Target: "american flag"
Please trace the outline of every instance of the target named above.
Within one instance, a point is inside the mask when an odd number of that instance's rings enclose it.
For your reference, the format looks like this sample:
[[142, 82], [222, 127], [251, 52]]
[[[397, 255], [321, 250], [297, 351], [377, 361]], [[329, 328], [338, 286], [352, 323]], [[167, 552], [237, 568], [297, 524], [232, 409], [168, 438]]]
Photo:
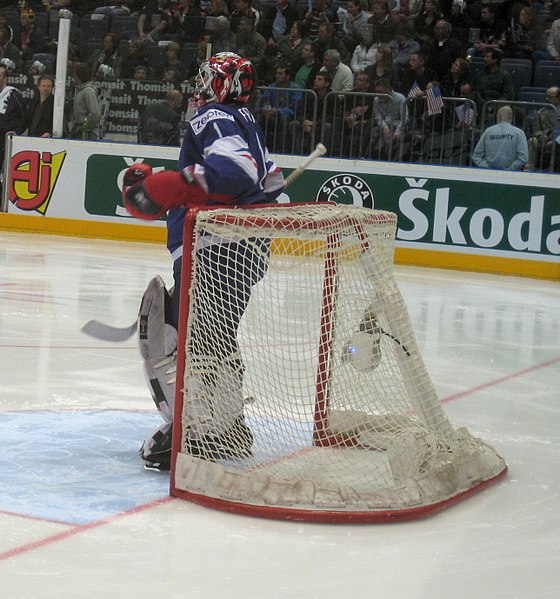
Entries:
[[459, 121], [467, 126], [471, 126], [474, 121], [474, 109], [466, 103], [456, 107], [455, 110], [457, 117]]
[[438, 84], [431, 84], [433, 85], [426, 90], [428, 114], [431, 116], [437, 114], [441, 114], [444, 105], [441, 90]]
[[409, 98], [413, 98], [422, 95], [423, 91], [421, 89], [418, 85], [416, 81], [415, 81], [407, 96]]

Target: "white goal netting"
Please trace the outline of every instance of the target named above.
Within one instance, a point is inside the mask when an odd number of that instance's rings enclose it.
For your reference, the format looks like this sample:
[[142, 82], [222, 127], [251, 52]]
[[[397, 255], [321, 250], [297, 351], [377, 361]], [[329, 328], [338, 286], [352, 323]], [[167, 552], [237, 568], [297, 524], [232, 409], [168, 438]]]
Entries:
[[183, 285], [184, 319], [178, 362], [176, 423], [181, 424], [174, 448], [176, 462], [172, 474], [172, 494], [215, 507], [263, 516], [322, 521], [373, 521], [421, 517], [495, 481], [507, 471], [504, 461], [492, 448], [462, 429], [454, 429], [444, 412], [420, 356], [404, 302], [393, 277], [395, 214], [345, 206], [315, 204], [232, 210], [202, 210], [192, 220], [192, 265], [185, 249]]

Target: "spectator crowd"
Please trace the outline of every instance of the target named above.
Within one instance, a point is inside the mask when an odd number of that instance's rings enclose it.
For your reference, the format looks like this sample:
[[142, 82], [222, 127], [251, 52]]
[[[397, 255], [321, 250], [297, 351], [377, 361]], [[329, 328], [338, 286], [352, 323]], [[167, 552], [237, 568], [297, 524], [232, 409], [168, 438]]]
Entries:
[[[71, 18], [68, 72], [75, 84], [74, 103], [69, 112], [66, 134], [71, 137], [97, 139], [102, 111], [96, 83], [121, 79], [163, 82], [178, 90], [187, 82], [194, 82], [199, 66], [211, 52], [231, 51], [251, 59], [256, 68], [261, 94], [252, 107], [274, 152], [306, 153], [317, 141], [323, 141], [332, 156], [430, 162], [522, 170], [559, 170], [560, 145], [560, 0], [505, 0], [496, 4], [480, 0], [422, 0], [124, 0], [20, 0], [0, 9], [0, 66], [7, 76], [20, 75], [34, 76], [38, 90], [15, 126], [4, 127], [0, 113], [0, 134], [26, 131], [31, 135], [48, 135], [56, 63], [59, 18]], [[189, 98], [179, 92], [162, 94], [161, 103], [141, 115], [139, 140], [149, 143], [177, 144], [177, 121]], [[482, 140], [496, 142], [488, 127], [513, 128], [520, 132], [501, 133], [506, 145], [493, 145], [493, 155], [484, 157]], [[509, 148], [507, 135], [523, 146], [521, 153]], [[536, 81], [541, 64], [549, 67], [547, 79]]]

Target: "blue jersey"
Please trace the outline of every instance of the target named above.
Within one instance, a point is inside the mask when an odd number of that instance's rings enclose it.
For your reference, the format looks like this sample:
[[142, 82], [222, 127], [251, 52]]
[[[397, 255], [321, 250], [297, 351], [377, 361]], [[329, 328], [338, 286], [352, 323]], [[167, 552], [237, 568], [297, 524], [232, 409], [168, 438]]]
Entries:
[[[274, 200], [282, 191], [284, 186], [283, 177], [279, 169], [269, 156], [262, 132], [248, 108], [238, 104], [209, 104], [199, 110], [188, 123], [179, 156], [178, 171], [188, 166], [194, 166], [196, 175], [207, 187], [209, 195], [208, 205], [222, 205], [226, 206], [268, 203]], [[171, 210], [168, 215], [168, 247], [175, 260], [181, 255], [183, 226], [186, 208]]]

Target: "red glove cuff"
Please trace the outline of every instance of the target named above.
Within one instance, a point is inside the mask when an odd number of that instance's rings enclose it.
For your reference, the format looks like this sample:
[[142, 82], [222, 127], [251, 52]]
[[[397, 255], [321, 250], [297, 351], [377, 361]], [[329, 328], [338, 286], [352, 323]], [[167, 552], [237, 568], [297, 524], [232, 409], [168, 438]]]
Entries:
[[125, 206], [129, 213], [138, 218], [146, 220], [155, 220], [159, 218], [169, 209], [182, 206], [189, 207], [203, 205], [207, 202], [208, 193], [199, 183], [191, 166], [182, 172], [172, 171], [162, 171], [147, 177], [142, 181], [127, 189], [123, 189], [123, 197]]

